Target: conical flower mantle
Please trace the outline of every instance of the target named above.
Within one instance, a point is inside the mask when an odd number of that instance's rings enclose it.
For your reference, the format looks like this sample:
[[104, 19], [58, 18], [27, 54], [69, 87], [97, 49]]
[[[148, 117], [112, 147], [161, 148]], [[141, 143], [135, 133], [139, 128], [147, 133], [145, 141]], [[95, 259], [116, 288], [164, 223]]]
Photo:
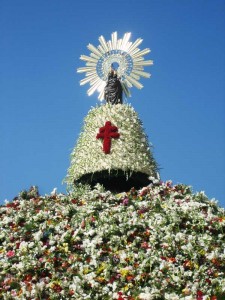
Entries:
[[115, 105], [109, 104], [105, 104], [91, 109], [84, 121], [84, 126], [76, 145], [71, 155], [71, 162], [66, 181], [69, 183], [79, 182], [93, 184], [100, 183], [110, 190], [119, 191], [128, 190], [132, 187], [138, 188], [150, 183], [149, 177], [156, 177], [157, 169], [156, 163], [151, 153], [148, 141], [141, 122], [132, 106], [127, 104], [119, 104]]

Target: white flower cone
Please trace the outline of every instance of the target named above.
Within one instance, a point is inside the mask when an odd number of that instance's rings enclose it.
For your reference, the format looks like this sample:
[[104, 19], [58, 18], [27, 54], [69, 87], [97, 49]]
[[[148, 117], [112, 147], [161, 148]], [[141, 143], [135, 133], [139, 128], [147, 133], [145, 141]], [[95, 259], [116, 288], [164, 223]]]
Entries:
[[[150, 150], [147, 138], [144, 132], [141, 122], [136, 113], [131, 105], [119, 104], [115, 105], [108, 104], [95, 108], [91, 109], [84, 121], [84, 128], [71, 155], [71, 163], [66, 180], [69, 184], [78, 181], [101, 182], [100, 178], [107, 176], [107, 180], [122, 174], [127, 180], [135, 174], [140, 178], [156, 177], [157, 167]], [[111, 144], [110, 151], [107, 155], [103, 150], [103, 139], [96, 138], [100, 128], [104, 126], [107, 121], [111, 123], [112, 126], [116, 126], [119, 134], [119, 138], [111, 138]]]

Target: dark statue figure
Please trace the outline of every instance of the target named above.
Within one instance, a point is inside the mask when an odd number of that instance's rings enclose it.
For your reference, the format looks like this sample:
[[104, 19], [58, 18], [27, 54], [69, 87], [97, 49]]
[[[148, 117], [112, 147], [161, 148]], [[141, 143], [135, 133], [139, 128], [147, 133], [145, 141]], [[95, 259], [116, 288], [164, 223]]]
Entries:
[[122, 104], [122, 86], [120, 81], [118, 77], [117, 76], [117, 71], [112, 68], [110, 72], [109, 73], [107, 82], [105, 87], [104, 94], [104, 99], [105, 99], [107, 103], [114, 104]]

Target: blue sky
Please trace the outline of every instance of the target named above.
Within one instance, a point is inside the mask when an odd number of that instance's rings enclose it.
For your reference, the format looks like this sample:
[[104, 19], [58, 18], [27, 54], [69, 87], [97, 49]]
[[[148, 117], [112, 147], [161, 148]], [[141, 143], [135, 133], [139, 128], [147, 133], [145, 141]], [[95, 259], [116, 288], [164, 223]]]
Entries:
[[112, 32], [117, 31], [121, 38], [125, 32], [132, 32], [131, 42], [140, 37], [144, 39], [140, 49], [148, 47], [153, 51], [144, 58], [154, 60], [154, 66], [145, 68], [152, 74], [151, 79], [141, 79], [144, 86], [143, 90], [131, 89], [132, 97], [128, 99], [138, 113], [143, 122], [147, 134], [154, 147], [154, 156], [160, 166], [161, 179], [172, 180], [174, 184], [183, 183], [192, 186], [194, 192], [203, 190], [209, 198], [216, 198], [221, 206], [225, 207], [225, 16], [225, 2], [218, 0], [173, 0], [77, 1], [41, 0], [37, 1], [23, 0], [18, 1], [0, 0], [0, 116], [1, 120], [0, 133], [0, 204], [6, 199], [10, 200], [22, 190], [34, 185], [38, 186], [41, 194], [50, 193], [56, 186], [59, 192], [66, 192], [62, 182], [70, 162], [69, 157], [80, 132], [83, 120], [90, 108], [98, 102], [96, 93], [89, 98], [86, 94], [88, 86], [79, 87], [79, 81], [84, 77], [75, 70], [84, 64], [79, 58], [81, 54], [89, 55], [89, 51], [86, 47], [88, 43], [99, 45], [98, 38], [101, 34], [109, 41]]

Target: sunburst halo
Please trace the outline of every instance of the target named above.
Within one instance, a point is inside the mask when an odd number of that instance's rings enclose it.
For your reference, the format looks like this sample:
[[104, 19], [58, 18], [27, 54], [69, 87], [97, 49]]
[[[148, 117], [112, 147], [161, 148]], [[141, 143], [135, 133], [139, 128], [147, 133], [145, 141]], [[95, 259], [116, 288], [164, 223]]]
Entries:
[[117, 65], [117, 74], [120, 79], [123, 90], [126, 97], [130, 96], [130, 89], [133, 85], [140, 90], [143, 86], [139, 81], [141, 77], [149, 78], [151, 74], [144, 71], [144, 66], [148, 66], [153, 64], [153, 60], [144, 60], [144, 56], [150, 52], [149, 48], [141, 50], [137, 47], [142, 43], [143, 39], [139, 38], [133, 43], [129, 41], [131, 33], [125, 33], [122, 39], [117, 39], [117, 32], [113, 32], [110, 39], [107, 43], [103, 36], [98, 37], [100, 44], [96, 47], [89, 43], [87, 47], [90, 51], [90, 56], [83, 55], [79, 56], [81, 60], [85, 61], [85, 67], [81, 67], [77, 69], [77, 73], [86, 73], [85, 78], [80, 81], [80, 86], [89, 83], [90, 87], [87, 92], [90, 97], [95, 91], [99, 92], [98, 100], [104, 100], [104, 88], [106, 84], [111, 65]]

